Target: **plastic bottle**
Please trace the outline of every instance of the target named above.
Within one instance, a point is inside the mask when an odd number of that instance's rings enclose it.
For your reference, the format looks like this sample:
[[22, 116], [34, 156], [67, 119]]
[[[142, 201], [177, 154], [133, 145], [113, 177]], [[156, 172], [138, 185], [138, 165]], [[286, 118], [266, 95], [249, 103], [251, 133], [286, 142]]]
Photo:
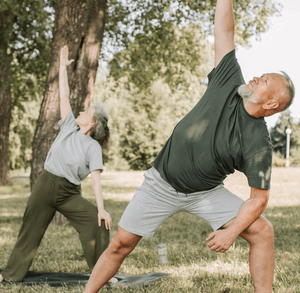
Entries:
[[160, 263], [167, 263], [167, 249], [166, 244], [158, 244], [158, 248], [159, 260]]

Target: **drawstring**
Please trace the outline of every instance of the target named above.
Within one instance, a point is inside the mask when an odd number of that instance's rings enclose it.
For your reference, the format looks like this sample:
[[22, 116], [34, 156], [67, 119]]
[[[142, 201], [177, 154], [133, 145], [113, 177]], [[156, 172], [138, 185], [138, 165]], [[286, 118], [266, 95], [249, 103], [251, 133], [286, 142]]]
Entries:
[[[185, 197], [188, 197], [188, 194], [182, 193], [185, 194]], [[176, 189], [176, 193], [179, 194], [179, 193]]]

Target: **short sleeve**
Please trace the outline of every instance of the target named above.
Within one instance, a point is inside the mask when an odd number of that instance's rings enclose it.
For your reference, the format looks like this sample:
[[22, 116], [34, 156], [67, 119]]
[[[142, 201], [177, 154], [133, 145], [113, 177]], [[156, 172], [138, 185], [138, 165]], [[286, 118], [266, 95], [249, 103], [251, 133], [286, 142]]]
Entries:
[[265, 189], [270, 189], [271, 185], [270, 183], [271, 179], [272, 161], [272, 149], [267, 149], [258, 153], [257, 153], [246, 161], [245, 164], [245, 172], [244, 172], [248, 179], [249, 186], [251, 187]]
[[64, 120], [60, 119], [58, 123], [61, 129], [62, 130], [66, 128], [66, 129], [70, 129], [70, 131], [73, 131], [78, 129], [79, 128], [75, 120], [74, 114], [71, 110], [70, 112]]
[[223, 58], [216, 68], [215, 68], [209, 73], [208, 78], [209, 82], [208, 83], [208, 88], [219, 88], [229, 83], [229, 79], [232, 86], [234, 84], [239, 85], [245, 83], [242, 74], [241, 70], [236, 58], [235, 51], [235, 49], [224, 56]]
[[90, 172], [94, 171], [95, 170], [103, 170], [103, 164], [102, 153], [102, 149], [98, 142], [94, 141], [94, 142], [89, 149], [87, 155], [89, 168]]

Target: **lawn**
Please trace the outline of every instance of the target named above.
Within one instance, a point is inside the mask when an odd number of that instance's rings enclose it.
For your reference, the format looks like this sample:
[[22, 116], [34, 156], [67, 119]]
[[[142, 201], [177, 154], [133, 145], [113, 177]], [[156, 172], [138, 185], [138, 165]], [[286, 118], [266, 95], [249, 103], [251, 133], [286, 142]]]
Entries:
[[[158, 293], [197, 292], [210, 293], [219, 292], [242, 293], [253, 292], [248, 266], [249, 244], [239, 237], [226, 254], [213, 253], [207, 248], [205, 239], [212, 230], [208, 224], [186, 213], [179, 213], [168, 219], [158, 230], [153, 238], [143, 238], [137, 247], [125, 260], [118, 272], [136, 274], [158, 272], [168, 273], [169, 276], [151, 284], [147, 288], [131, 289], [115, 289], [103, 288], [101, 292], [149, 292]], [[276, 260], [274, 292], [279, 293], [300, 293], [300, 168], [274, 168], [272, 178], [272, 192], [268, 207], [263, 214], [273, 223], [275, 230]], [[81, 246], [76, 232], [69, 223], [60, 226], [51, 223], [44, 237], [35, 259], [30, 269], [36, 271], [63, 272], [88, 272], [88, 268], [82, 253]], [[0, 188], [0, 257], [2, 270], [6, 263], [16, 239], [21, 223], [23, 214], [27, 199], [30, 193], [28, 174], [14, 172], [12, 183]], [[105, 208], [111, 214], [113, 221], [111, 237], [115, 235], [121, 215], [136, 190], [141, 184], [143, 180], [143, 172], [104, 172], [101, 179], [105, 201]], [[30, 287], [14, 284], [5, 286], [0, 285], [0, 293], [29, 292], [83, 292], [83, 286], [53, 288], [47, 285]], [[244, 174], [237, 172], [226, 179], [225, 186], [242, 198], [246, 199], [250, 193]], [[168, 251], [168, 264], [159, 264], [157, 247], [159, 243], [166, 243]], [[94, 200], [89, 177], [83, 183], [83, 196], [93, 202]]]

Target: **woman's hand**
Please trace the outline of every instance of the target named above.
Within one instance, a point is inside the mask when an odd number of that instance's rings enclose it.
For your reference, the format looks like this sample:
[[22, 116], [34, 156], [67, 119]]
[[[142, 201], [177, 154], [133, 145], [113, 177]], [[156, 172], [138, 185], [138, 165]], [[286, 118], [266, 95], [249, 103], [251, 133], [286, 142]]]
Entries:
[[98, 210], [98, 224], [100, 228], [101, 224], [101, 220], [104, 219], [105, 221], [105, 226], [107, 230], [110, 230], [112, 225], [112, 220], [109, 214], [110, 213], [107, 213], [103, 208], [102, 210]]
[[102, 192], [102, 188], [100, 182], [100, 177], [101, 171], [99, 170], [93, 170], [91, 173], [91, 182], [93, 190], [97, 204], [98, 210], [98, 224], [100, 227], [102, 218], [105, 222], [105, 226], [107, 230], [110, 230], [112, 225], [112, 220], [109, 214], [104, 209]]
[[61, 49], [60, 60], [60, 66], [67, 66], [71, 64], [74, 60], [75, 59], [68, 60], [68, 47], [66, 45]]

